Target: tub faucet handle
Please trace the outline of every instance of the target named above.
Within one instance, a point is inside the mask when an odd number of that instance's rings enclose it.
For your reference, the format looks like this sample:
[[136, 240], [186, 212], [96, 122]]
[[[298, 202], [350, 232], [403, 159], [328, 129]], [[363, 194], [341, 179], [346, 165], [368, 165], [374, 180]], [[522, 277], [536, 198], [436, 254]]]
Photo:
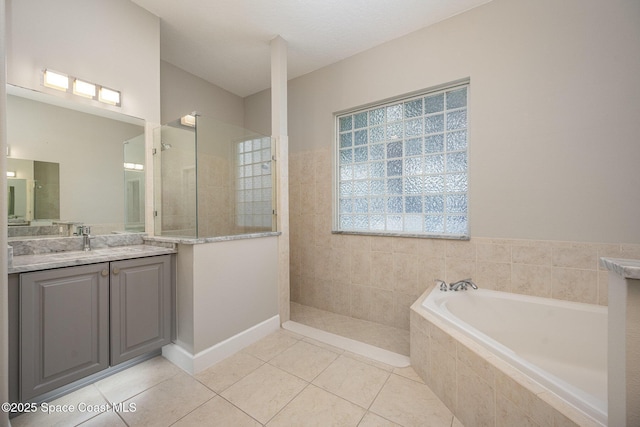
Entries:
[[436, 279], [436, 284], [439, 285], [439, 289], [442, 291], [446, 291], [448, 290], [448, 286], [447, 286], [446, 282], [443, 281], [439, 279]]

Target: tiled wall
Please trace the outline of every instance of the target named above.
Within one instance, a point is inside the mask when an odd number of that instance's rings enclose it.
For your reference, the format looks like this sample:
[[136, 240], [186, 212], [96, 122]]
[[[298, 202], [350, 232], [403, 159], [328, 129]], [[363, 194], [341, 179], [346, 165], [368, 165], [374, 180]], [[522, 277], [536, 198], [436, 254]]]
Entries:
[[329, 149], [290, 153], [290, 164], [291, 300], [309, 306], [405, 329], [409, 329], [409, 306], [437, 279], [452, 281], [471, 277], [482, 288], [607, 305], [607, 272], [599, 267], [599, 257], [640, 258], [640, 245], [478, 238], [473, 238], [469, 241], [346, 235], [332, 234], [332, 154]]
[[426, 318], [425, 311], [416, 303], [411, 312], [411, 334], [410, 341], [411, 365], [425, 382], [465, 426], [513, 426], [517, 425], [554, 426], [597, 426], [597, 422], [568, 405], [557, 396], [498, 358], [491, 356], [488, 351], [456, 331], [431, 322]]

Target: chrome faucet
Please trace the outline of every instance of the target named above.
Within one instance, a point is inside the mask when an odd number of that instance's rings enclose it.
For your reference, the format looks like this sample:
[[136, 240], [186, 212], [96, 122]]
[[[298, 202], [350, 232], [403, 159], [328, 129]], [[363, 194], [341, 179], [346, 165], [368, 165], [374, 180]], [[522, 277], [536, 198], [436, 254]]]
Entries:
[[85, 251], [89, 251], [91, 250], [91, 246], [90, 241], [95, 237], [90, 235], [91, 230], [90, 226], [79, 225], [77, 229], [76, 235], [81, 235], [83, 238], [83, 250]]
[[449, 290], [455, 291], [462, 290], [466, 290], [468, 286], [470, 286], [474, 289], [478, 289], [478, 287], [470, 278], [468, 279], [464, 279], [456, 282], [449, 285]]

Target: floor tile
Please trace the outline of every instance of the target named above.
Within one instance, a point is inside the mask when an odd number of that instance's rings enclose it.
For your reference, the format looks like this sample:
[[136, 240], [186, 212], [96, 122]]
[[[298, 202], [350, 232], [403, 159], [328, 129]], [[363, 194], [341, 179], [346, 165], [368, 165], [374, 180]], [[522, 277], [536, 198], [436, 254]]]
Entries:
[[371, 412], [367, 412], [367, 413], [363, 419], [358, 425], [358, 427], [402, 427], [397, 424], [383, 418], [378, 415]]
[[113, 411], [108, 411], [96, 416], [81, 424], [80, 423], [80, 427], [127, 427], [126, 423], [120, 417], [117, 413]]
[[337, 359], [312, 382], [314, 384], [347, 400], [364, 408], [368, 408], [386, 381], [390, 373], [376, 367], [343, 355]]
[[221, 397], [216, 396], [174, 424], [173, 427], [199, 427], [203, 426], [218, 427], [260, 427], [261, 424]]
[[256, 343], [249, 346], [242, 351], [264, 361], [268, 361], [299, 341], [290, 334], [281, 330], [280, 330], [269, 335]]
[[454, 415], [448, 409], [426, 385], [392, 374], [371, 406], [370, 411], [375, 413], [387, 419], [406, 427], [414, 426], [419, 427], [451, 427]]
[[422, 379], [415, 371], [412, 366], [408, 366], [408, 367], [399, 368], [395, 368], [393, 369], [393, 373], [404, 377], [420, 383], [425, 383]]
[[263, 424], [267, 422], [299, 393], [309, 383], [266, 363], [224, 391], [221, 395], [233, 404]]
[[127, 369], [95, 383], [96, 386], [104, 396], [108, 399], [110, 403], [117, 403], [122, 402], [166, 380], [183, 371], [161, 356], [158, 356], [154, 358], [141, 363]]
[[409, 355], [409, 331], [377, 323], [354, 318], [326, 311], [292, 302], [290, 305], [291, 309], [291, 320], [302, 324], [349, 338], [382, 348], [403, 355]]
[[158, 427], [170, 425], [215, 396], [213, 392], [186, 373], [179, 373], [171, 378], [137, 395], [124, 403], [127, 404], [135, 403], [135, 412], [119, 413], [129, 426], [149, 426]]
[[292, 426], [319, 427], [330, 426], [335, 427], [346, 426], [357, 426], [365, 413], [364, 409], [317, 387], [311, 385], [306, 388], [289, 404], [270, 421], [267, 425], [269, 427], [285, 427]]
[[287, 372], [297, 376], [307, 381], [311, 381], [315, 378], [335, 360], [339, 355], [314, 345], [302, 341], [301, 340], [272, 359], [269, 363]]
[[[81, 389], [55, 400], [49, 402], [47, 408], [50, 412], [42, 412], [42, 405], [38, 405], [38, 412], [26, 413], [11, 419], [11, 423], [12, 427], [21, 427], [62, 426], [73, 426], [88, 420], [98, 414], [94, 412], [80, 410], [79, 404], [90, 405], [102, 405], [107, 403], [96, 387], [94, 385], [90, 385]], [[52, 412], [50, 411], [57, 407], [56, 405], [73, 407], [74, 412]], [[55, 405], [52, 409], [50, 405]]]
[[239, 352], [225, 359], [211, 367], [195, 375], [195, 378], [217, 393], [221, 392], [264, 364], [265, 362], [247, 353]]

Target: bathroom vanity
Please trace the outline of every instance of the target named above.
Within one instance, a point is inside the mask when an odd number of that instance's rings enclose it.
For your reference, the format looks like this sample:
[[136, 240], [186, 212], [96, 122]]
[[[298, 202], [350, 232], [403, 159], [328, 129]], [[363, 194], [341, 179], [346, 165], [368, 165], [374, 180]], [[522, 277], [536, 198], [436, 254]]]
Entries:
[[9, 269], [10, 329], [10, 398], [16, 402], [37, 401], [70, 385], [114, 369], [118, 365], [158, 350], [171, 341], [173, 294], [175, 287], [175, 248], [139, 245], [102, 248], [90, 251], [73, 251], [15, 256]]

